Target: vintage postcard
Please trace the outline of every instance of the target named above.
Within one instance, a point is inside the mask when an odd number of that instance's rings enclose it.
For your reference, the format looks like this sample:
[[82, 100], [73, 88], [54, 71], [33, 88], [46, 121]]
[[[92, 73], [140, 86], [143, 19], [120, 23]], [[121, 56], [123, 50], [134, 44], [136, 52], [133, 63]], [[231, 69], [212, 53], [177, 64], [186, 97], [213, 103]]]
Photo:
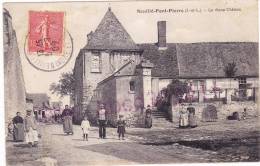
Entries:
[[174, 1], [143, 1], [39, 2], [3, 2], [4, 93], [6, 165], [18, 166], [22, 165], [31, 166], [38, 165], [57, 166], [162, 164], [191, 163], [246, 162], [260, 162], [259, 88], [258, 0], [178, 0]]

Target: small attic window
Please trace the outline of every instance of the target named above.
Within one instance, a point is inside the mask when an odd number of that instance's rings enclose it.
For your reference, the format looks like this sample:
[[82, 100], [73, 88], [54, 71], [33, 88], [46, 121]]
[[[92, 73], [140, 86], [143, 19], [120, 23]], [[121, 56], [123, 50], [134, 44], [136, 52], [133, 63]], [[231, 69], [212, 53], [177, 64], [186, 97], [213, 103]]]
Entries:
[[130, 81], [129, 84], [129, 90], [130, 92], [134, 92], [135, 90], [135, 82], [134, 81]]
[[96, 73], [101, 73], [101, 53], [99, 52], [92, 52], [91, 61], [91, 72]]

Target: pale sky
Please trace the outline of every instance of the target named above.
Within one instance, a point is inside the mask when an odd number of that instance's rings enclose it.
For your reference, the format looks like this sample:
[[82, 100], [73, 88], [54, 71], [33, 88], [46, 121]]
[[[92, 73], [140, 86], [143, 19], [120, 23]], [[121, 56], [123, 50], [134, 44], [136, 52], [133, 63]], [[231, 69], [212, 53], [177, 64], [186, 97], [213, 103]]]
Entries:
[[[75, 59], [78, 54], [80, 49], [86, 44], [87, 39], [87, 35], [90, 31], [94, 31], [106, 12], [109, 6], [135, 42], [138, 43], [153, 43], [157, 42], [157, 21], [163, 20], [167, 20], [167, 42], [183, 43], [200, 42], [212, 42], [247, 41], [258, 42], [258, 17], [257, 0], [204, 0], [198, 1], [194, 0], [192, 1], [174, 1], [156, 2], [152, 1], [142, 2], [82, 2], [50, 3], [5, 3], [4, 6], [11, 14], [13, 21], [13, 26], [16, 32], [23, 68], [24, 78], [27, 92], [32, 93], [47, 93], [54, 101], [59, 99], [55, 96], [51, 95], [49, 91], [49, 85], [53, 82], [57, 82], [61, 73], [70, 71], [74, 68]], [[26, 35], [28, 31], [28, 13], [30, 10], [39, 11], [63, 11], [66, 13], [65, 20], [65, 27], [72, 36], [74, 49], [72, 58], [66, 66], [60, 70], [53, 72], [43, 72], [36, 69], [29, 64], [25, 57], [23, 50]], [[156, 9], [187, 9], [202, 9], [201, 13], [196, 12], [180, 13], [138, 13], [137, 10]], [[215, 12], [216, 8], [220, 9], [233, 8], [240, 8], [242, 11]], [[64, 104], [69, 102], [68, 98], [63, 99]], [[214, 12], [207, 12], [212, 8]]]

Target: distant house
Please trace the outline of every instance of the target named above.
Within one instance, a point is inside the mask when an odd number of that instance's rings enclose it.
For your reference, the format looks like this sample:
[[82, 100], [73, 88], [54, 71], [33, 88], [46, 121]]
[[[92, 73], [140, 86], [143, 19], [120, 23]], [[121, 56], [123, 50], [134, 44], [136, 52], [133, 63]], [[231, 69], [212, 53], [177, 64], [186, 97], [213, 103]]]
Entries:
[[51, 108], [54, 110], [55, 114], [61, 114], [63, 110], [63, 103], [61, 101], [57, 101], [55, 102], [51, 102]]
[[33, 110], [35, 115], [38, 120], [38, 118], [42, 118], [46, 117], [46, 111], [51, 110], [52, 110], [51, 105], [50, 107], [50, 103], [49, 99], [50, 100], [47, 94], [43, 93], [28, 93], [27, 96], [27, 98], [32, 100], [33, 102]]
[[58, 109], [58, 110], [62, 109], [62, 107], [63, 105], [61, 101], [56, 101], [58, 102], [51, 102], [51, 108], [56, 109], [54, 110]]
[[[250, 42], [219, 42], [197, 43], [167, 43], [166, 25], [166, 21], [160, 21], [157, 23], [158, 29], [158, 43], [150, 43], [136, 44], [116, 17], [110, 7], [95, 31], [88, 34], [88, 41], [85, 47], [81, 49], [75, 63], [74, 74], [76, 81], [74, 104], [78, 120], [80, 120], [84, 114], [87, 114], [91, 120], [95, 121], [96, 112], [98, 108], [99, 103], [104, 103], [109, 113], [109, 122], [114, 123], [119, 114], [124, 114], [126, 118], [131, 119], [134, 123], [138, 123], [139, 119], [142, 115], [144, 108], [148, 105], [154, 106], [158, 97], [163, 89], [174, 79], [181, 79], [188, 82], [192, 90], [187, 96], [197, 100], [195, 102], [205, 102], [208, 100], [225, 97], [228, 102], [232, 100], [231, 95], [236, 96], [236, 88], [238, 92], [242, 89], [244, 94], [253, 96], [258, 86], [258, 43]], [[231, 79], [226, 77], [224, 70], [226, 64], [236, 62], [237, 71], [234, 78]]]
[[50, 105], [49, 98], [47, 94], [43, 93], [29, 93], [27, 94], [28, 98], [33, 100], [33, 105], [34, 109], [38, 109], [51, 108]]
[[33, 110], [33, 99], [29, 98], [27, 93], [26, 96], [26, 110]]

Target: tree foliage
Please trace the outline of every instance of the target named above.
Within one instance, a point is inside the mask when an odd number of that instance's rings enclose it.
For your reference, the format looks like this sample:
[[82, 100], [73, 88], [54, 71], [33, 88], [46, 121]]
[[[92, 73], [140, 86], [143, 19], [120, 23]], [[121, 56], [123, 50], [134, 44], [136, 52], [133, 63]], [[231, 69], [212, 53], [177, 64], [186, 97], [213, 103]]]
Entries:
[[189, 87], [187, 82], [183, 82], [179, 80], [175, 79], [167, 86], [168, 96], [172, 96], [173, 95], [177, 97], [178, 98], [182, 98], [184, 94], [189, 92]]
[[230, 78], [234, 77], [237, 70], [236, 65], [237, 64], [233, 61], [232, 63], [228, 63], [225, 67], [224, 70], [226, 77]]
[[177, 79], [174, 79], [167, 87], [167, 88], [162, 89], [161, 93], [159, 94], [162, 94], [157, 97], [156, 104], [157, 108], [161, 110], [167, 110], [167, 106], [168, 108], [171, 104], [171, 97], [174, 95], [179, 101], [183, 99], [182, 98], [184, 94], [189, 92], [190, 88], [187, 82], [183, 82]]
[[61, 97], [68, 95], [73, 96], [75, 87], [75, 79], [73, 73], [74, 72], [65, 72], [67, 73], [62, 73], [58, 82], [59, 83], [53, 83], [51, 84], [49, 89], [52, 93], [53, 94], [57, 94]]

